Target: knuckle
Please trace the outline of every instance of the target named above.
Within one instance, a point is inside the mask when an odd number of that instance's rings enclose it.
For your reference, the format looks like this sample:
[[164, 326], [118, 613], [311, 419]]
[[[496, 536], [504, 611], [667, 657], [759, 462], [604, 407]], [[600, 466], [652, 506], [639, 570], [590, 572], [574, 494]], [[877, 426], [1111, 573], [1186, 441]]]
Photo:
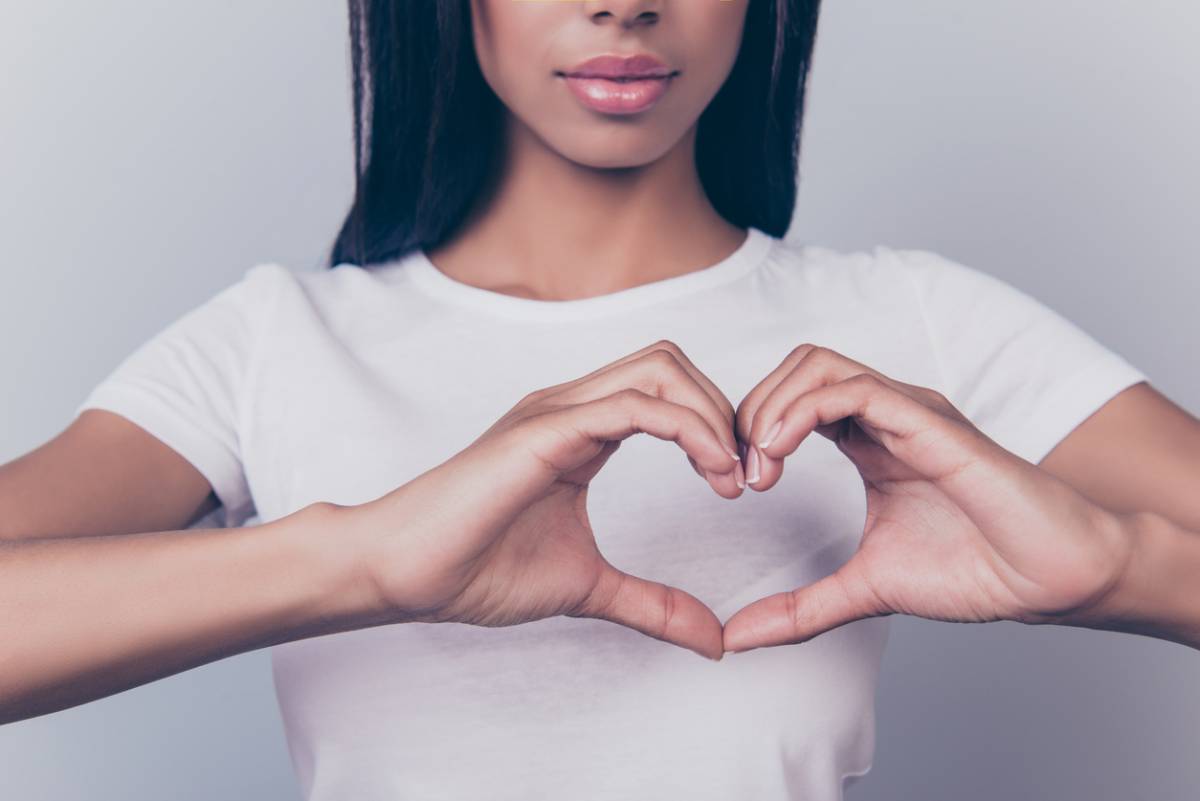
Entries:
[[681, 347], [673, 341], [664, 338], [657, 341], [651, 346], [654, 351], [661, 350], [675, 357], [682, 356], [683, 352]]
[[328, 519], [340, 514], [347, 506], [331, 501], [316, 501], [306, 507], [314, 518]]
[[667, 370], [680, 367], [679, 361], [671, 351], [664, 349], [658, 348], [649, 352], [644, 358], [644, 363], [649, 364], [656, 373]]
[[884, 386], [882, 382], [875, 376], [869, 373], [859, 373], [845, 380], [850, 384], [857, 388], [865, 390], [875, 390]]
[[806, 357], [817, 346], [812, 343], [802, 343], [793, 348], [789, 355], [790, 356], [802, 359]]
[[663, 604], [663, 611], [658, 628], [657, 635], [660, 639], [665, 639], [668, 633], [671, 629], [672, 623], [677, 613], [677, 602], [676, 593], [667, 588]]
[[926, 387], [920, 387], [921, 393], [930, 401], [937, 406], [948, 409], [951, 405], [947, 397], [940, 391]]
[[611, 397], [617, 402], [628, 407], [638, 405], [647, 397], [646, 393], [635, 387], [625, 387], [615, 392]]
[[669, 383], [677, 383], [686, 377], [686, 371], [680, 361], [670, 351], [658, 349], [651, 352], [645, 358], [645, 363], [651, 383], [657, 388]]
[[806, 361], [815, 362], [825, 361], [833, 354], [828, 348], [820, 345], [811, 344], [806, 346], [807, 348], [802, 358]]
[[834, 352], [822, 346], [811, 346], [800, 360], [794, 367], [794, 370], [817, 374], [823, 374], [832, 373], [835, 356]]
[[515, 408], [523, 408], [534, 405], [538, 403], [548, 395], [548, 388], [540, 388], [529, 392], [523, 396], [517, 404]]

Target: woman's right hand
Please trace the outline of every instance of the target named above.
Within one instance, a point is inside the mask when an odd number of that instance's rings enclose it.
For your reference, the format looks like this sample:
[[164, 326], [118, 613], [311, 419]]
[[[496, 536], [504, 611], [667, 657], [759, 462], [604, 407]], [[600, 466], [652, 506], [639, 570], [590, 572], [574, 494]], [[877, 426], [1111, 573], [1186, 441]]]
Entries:
[[586, 508], [588, 484], [625, 438], [639, 431], [679, 444], [694, 468], [721, 497], [737, 498], [745, 485], [733, 432], [733, 406], [672, 342], [660, 341], [575, 380], [530, 393], [464, 450], [388, 494], [364, 504], [336, 508], [340, 526], [364, 543], [369, 559], [367, 573], [389, 618], [403, 622], [461, 622], [487, 626], [507, 626], [560, 615], [606, 619], [719, 660], [723, 653], [722, 624], [708, 607], [683, 590], [625, 573], [606, 561], [595, 543]]

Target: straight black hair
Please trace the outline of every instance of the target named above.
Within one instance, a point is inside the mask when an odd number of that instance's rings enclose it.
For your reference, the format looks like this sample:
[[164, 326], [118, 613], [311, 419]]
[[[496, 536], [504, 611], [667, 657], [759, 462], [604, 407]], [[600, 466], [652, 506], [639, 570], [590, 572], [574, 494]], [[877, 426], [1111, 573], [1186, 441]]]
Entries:
[[[343, 263], [368, 266], [397, 258], [418, 247], [433, 247], [451, 234], [492, 178], [502, 136], [503, 105], [482, 76], [473, 48], [469, 0], [349, 0], [350, 55], [352, 64], [355, 155], [355, 197], [328, 257], [328, 268]], [[806, 85], [816, 33], [820, 0], [750, 0], [739, 53], [729, 77], [699, 118], [695, 155], [699, 178], [715, 210], [735, 226], [753, 226], [780, 238], [786, 231], [795, 207], [800, 136]]]

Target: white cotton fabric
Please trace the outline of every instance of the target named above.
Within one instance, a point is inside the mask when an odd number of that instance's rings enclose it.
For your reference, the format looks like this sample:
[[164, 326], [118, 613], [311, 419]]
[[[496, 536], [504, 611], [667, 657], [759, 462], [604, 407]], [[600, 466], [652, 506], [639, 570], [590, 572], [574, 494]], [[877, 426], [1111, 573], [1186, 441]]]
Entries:
[[[886, 249], [848, 253], [781, 240], [753, 228], [727, 259], [691, 273], [588, 299], [540, 302], [462, 284], [439, 271], [420, 250], [370, 270], [348, 264], [305, 274], [266, 262], [169, 325], [124, 359], [78, 408], [110, 409], [137, 423], [188, 459], [210, 482], [223, 506], [196, 525], [233, 526], [279, 518], [316, 501], [359, 504], [387, 493], [467, 446], [529, 391], [571, 380], [660, 339], [674, 340], [735, 404], [798, 344], [827, 346], [896, 379], [937, 389], [998, 443], [1034, 463], [1109, 399], [1146, 375], [1060, 315], [1007, 283], [929, 252]], [[274, 677], [290, 751], [305, 798], [313, 801], [607, 799], [821, 801], [841, 798], [843, 780], [869, 770], [875, 742], [874, 692], [889, 619], [860, 620], [801, 644], [731, 655], [716, 663], [608, 622], [559, 617], [506, 629], [450, 624], [389, 625], [273, 646]], [[638, 435], [625, 441], [593, 482], [588, 506], [600, 550], [623, 570], [683, 587], [710, 605], [722, 620], [758, 597], [814, 581], [844, 563], [859, 543], [866, 503], [855, 467], [824, 437], [811, 436], [787, 462], [777, 487], [730, 501], [718, 496], [691, 470], [676, 444]]]

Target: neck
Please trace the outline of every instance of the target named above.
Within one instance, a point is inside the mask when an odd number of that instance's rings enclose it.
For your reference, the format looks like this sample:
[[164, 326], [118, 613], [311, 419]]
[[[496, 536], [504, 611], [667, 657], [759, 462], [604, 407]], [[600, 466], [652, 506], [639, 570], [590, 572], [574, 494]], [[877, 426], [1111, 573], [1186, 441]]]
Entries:
[[554, 151], [510, 115], [501, 165], [489, 193], [478, 201], [464, 222], [447, 241], [426, 251], [431, 261], [445, 274], [461, 282], [511, 295], [544, 300], [570, 300], [605, 294], [701, 269], [725, 258], [743, 242], [746, 233], [717, 214], [702, 189], [694, 158], [695, 125], [669, 152], [641, 167], [609, 168], [583, 165]]

